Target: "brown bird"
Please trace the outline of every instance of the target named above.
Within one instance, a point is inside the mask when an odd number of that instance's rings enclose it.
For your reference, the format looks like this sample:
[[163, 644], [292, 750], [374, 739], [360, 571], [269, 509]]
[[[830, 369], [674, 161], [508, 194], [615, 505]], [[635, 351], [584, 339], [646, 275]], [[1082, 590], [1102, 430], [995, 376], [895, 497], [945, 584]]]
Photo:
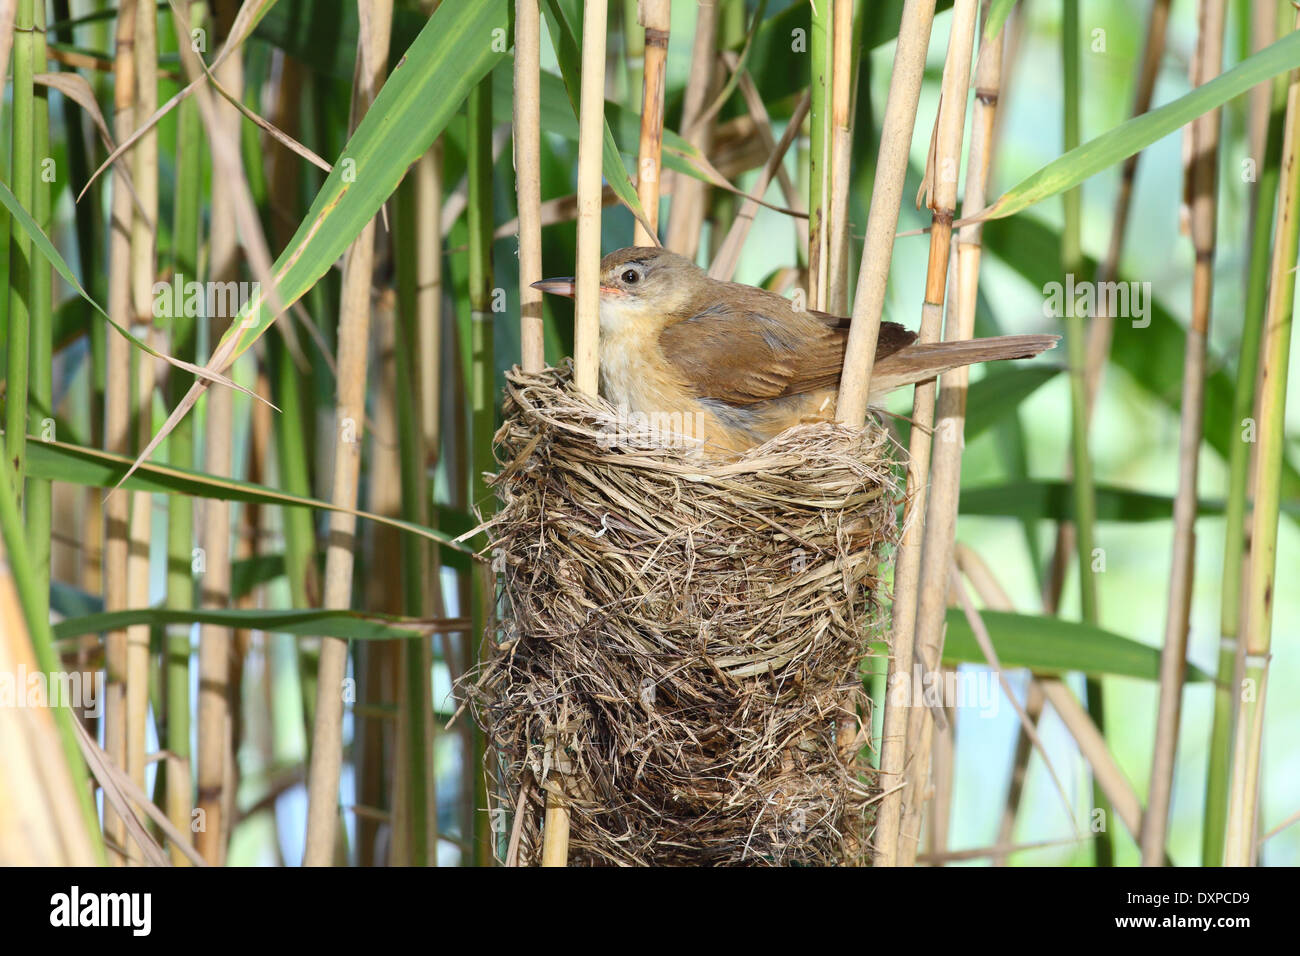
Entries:
[[[850, 320], [814, 311], [796, 311], [784, 296], [751, 286], [712, 279], [689, 259], [659, 248], [629, 247], [608, 254], [601, 262], [599, 312], [600, 393], [624, 415], [633, 415], [661, 430], [699, 439], [710, 450], [740, 452], [766, 441], [796, 423], [833, 418]], [[984, 361], [1032, 357], [1055, 345], [1059, 335], [1015, 335], [955, 342], [915, 344], [916, 334], [893, 322], [882, 321], [868, 397], [873, 404], [896, 388], [932, 379], [953, 368]], [[557, 277], [532, 284], [544, 292], [573, 297], [574, 279]]]

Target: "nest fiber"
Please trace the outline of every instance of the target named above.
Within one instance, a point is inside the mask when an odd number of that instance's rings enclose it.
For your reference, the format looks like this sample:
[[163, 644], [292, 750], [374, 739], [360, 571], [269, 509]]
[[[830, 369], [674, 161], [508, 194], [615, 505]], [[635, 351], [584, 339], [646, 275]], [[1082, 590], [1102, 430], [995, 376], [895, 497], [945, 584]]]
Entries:
[[488, 525], [491, 558], [504, 588], [503, 617], [470, 691], [476, 717], [490, 734], [489, 767], [497, 777], [495, 819], [510, 863], [539, 862], [547, 791], [569, 809], [571, 865], [830, 865], [862, 863], [867, 854], [876, 790], [866, 757], [871, 715], [859, 672], [868, 641], [884, 639], [882, 562], [896, 535], [897, 485], [886, 432], [874, 423], [860, 431], [825, 422], [798, 426], [738, 458], [712, 459], [673, 435], [575, 392], [568, 368], [507, 375], [506, 421], [496, 438], [500, 473], [490, 480], [503, 506]]

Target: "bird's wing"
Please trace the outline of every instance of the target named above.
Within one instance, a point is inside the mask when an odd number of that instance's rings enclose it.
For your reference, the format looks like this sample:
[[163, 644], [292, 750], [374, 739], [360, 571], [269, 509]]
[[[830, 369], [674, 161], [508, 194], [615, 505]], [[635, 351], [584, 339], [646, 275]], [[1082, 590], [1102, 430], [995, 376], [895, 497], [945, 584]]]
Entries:
[[[658, 341], [665, 357], [697, 396], [739, 406], [839, 386], [849, 321], [820, 312], [795, 312], [782, 300], [773, 302], [767, 294], [741, 297], [738, 304], [712, 307], [662, 330]], [[912, 343], [917, 336], [897, 323], [881, 322], [876, 354], [877, 360], [896, 353]]]
[[[880, 325], [875, 360], [878, 361], [901, 350], [915, 341], [918, 333], [910, 331], [900, 324], [892, 321], [882, 321]], [[850, 327], [851, 319], [816, 310], [807, 310], [809, 314], [830, 327], [847, 333]]]
[[835, 386], [840, 376], [845, 334], [799, 312], [777, 317], [765, 309], [716, 307], [664, 328], [658, 342], [667, 361], [697, 396], [739, 406]]

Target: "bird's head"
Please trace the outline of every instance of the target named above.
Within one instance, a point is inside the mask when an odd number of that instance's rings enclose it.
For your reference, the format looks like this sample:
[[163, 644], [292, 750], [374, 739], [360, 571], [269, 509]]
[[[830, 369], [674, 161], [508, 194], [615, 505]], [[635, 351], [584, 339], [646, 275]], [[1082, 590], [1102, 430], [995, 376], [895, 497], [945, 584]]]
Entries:
[[[601, 260], [599, 284], [601, 326], [604, 331], [617, 331], [630, 323], [663, 325], [680, 318], [688, 310], [703, 286], [710, 281], [702, 270], [687, 258], [656, 247], [627, 247], [608, 254]], [[532, 285], [544, 292], [572, 297], [576, 294], [574, 279], [567, 277], [539, 281]]]

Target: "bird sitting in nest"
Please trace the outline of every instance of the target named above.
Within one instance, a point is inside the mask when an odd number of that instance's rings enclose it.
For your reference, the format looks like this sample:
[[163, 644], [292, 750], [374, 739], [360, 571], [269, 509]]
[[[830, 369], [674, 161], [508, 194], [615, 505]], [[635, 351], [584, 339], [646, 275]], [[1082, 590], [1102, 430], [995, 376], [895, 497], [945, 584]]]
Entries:
[[[672, 422], [673, 430], [713, 451], [744, 452], [796, 424], [833, 418], [850, 320], [815, 311], [797, 311], [784, 296], [760, 288], [712, 279], [689, 259], [660, 248], [628, 247], [605, 255], [600, 268], [600, 392], [620, 413], [650, 424]], [[983, 361], [1030, 358], [1053, 346], [1060, 336], [1044, 334], [1003, 336], [952, 342], [916, 343], [916, 334], [893, 322], [881, 322], [868, 399], [874, 405], [895, 389], [932, 379], [951, 369]], [[532, 284], [544, 292], [572, 297], [575, 289], [573, 278], [556, 278]]]

